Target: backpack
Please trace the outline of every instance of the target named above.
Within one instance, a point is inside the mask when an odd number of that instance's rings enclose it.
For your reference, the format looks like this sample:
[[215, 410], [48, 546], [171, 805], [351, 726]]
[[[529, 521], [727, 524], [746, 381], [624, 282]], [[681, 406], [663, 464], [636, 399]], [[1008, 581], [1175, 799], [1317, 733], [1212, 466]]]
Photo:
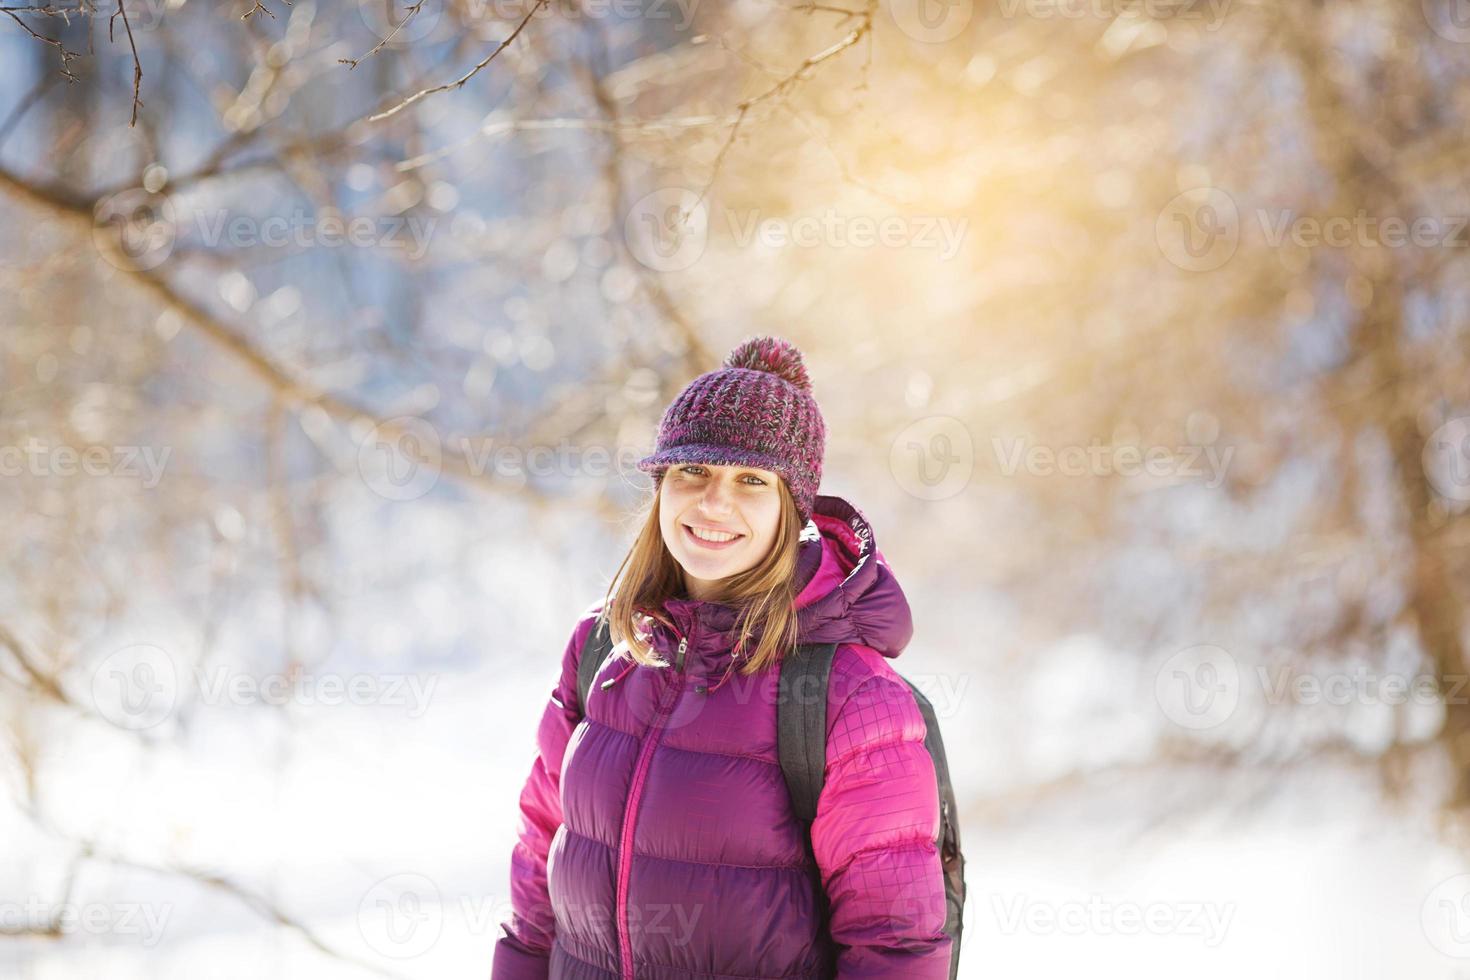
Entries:
[[[826, 735], [826, 697], [794, 698], [794, 692], [827, 691], [836, 644], [798, 644], [795, 655], [783, 659], [780, 665], [778, 705], [778, 750], [783, 773], [797, 816], [807, 828], [807, 847], [811, 852], [810, 833], [825, 775]], [[960, 845], [955, 796], [936, 714], [929, 699], [905, 677], [926, 725], [925, 743], [936, 772], [941, 826], [937, 840], [945, 885], [946, 915], [943, 933], [951, 939], [950, 980], [957, 978], [966, 889], [963, 875], [964, 859]], [[605, 620], [599, 618], [584, 644], [578, 666], [578, 704], [585, 706], [596, 675], [612, 648]], [[817, 895], [822, 899], [825, 920], [825, 890], [818, 881]]]

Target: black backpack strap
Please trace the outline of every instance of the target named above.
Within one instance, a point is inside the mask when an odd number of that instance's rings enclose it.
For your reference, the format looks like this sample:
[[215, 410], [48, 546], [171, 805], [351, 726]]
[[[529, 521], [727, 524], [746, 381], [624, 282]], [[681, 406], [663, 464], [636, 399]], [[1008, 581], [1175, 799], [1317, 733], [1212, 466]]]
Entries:
[[824, 785], [825, 769], [827, 691], [836, 644], [798, 645], [794, 655], [782, 658], [779, 667], [779, 698], [777, 707], [778, 749], [782, 771], [798, 818], [808, 825], [814, 820], [819, 796]]
[[[827, 694], [836, 644], [800, 645], [779, 662], [777, 717], [778, 753], [782, 770], [802, 832], [802, 836], [810, 862], [810, 872], [820, 930], [826, 932], [830, 918], [830, 904], [817, 862], [811, 837], [811, 830], [825, 778]], [[828, 962], [826, 975], [835, 975], [835, 962]]]
[[[783, 658], [780, 664], [778, 716], [778, 751], [783, 773], [798, 817], [805, 827], [808, 853], [812, 855], [810, 832], [825, 779], [827, 691], [836, 644], [798, 646], [796, 655]], [[962, 914], [965, 900], [964, 859], [960, 847], [956, 802], [937, 716], [930, 701], [912, 681], [903, 677], [926, 724], [925, 745], [935, 767], [940, 817], [938, 846], [945, 883], [946, 919], [943, 932], [951, 938], [950, 980], [956, 980], [963, 921]], [[824, 930], [829, 912], [824, 889], [819, 875], [815, 883]]]
[[[946, 817], [955, 810], [955, 803], [946, 754], [939, 727], [937, 716], [931, 702], [911, 680], [904, 676], [904, 681], [911, 690], [926, 726], [925, 746], [934, 764], [937, 779], [941, 817]], [[940, 838], [935, 841], [943, 856], [947, 845], [953, 844], [953, 850], [958, 851], [957, 829], [952, 842], [944, 840], [942, 828]]]
[[585, 641], [579, 657], [578, 668], [578, 701], [579, 711], [584, 717], [591, 688], [601, 666], [612, 649], [608, 623], [605, 617], [599, 616]]
[[926, 728], [925, 743], [936, 772], [940, 812], [940, 829], [937, 843], [946, 887], [946, 919], [944, 931], [952, 940], [951, 979], [956, 977], [963, 922], [962, 915], [966, 894], [964, 878], [964, 858], [961, 850], [955, 792], [952, 784], [945, 750], [936, 713], [930, 701], [912, 681], [905, 677], [925, 722]]

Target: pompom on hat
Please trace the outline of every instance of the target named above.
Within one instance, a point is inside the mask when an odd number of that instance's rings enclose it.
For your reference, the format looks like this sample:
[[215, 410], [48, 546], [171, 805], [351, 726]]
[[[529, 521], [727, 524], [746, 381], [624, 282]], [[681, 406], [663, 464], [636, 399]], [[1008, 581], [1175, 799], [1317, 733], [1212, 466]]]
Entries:
[[810, 519], [819, 484], [825, 448], [825, 427], [799, 348], [776, 337], [753, 337], [734, 347], [719, 369], [697, 376], [668, 406], [659, 425], [655, 453], [637, 461], [638, 469], [653, 474], [656, 493], [669, 464], [698, 463], [710, 465], [746, 465], [777, 472], [787, 483], [803, 525]]

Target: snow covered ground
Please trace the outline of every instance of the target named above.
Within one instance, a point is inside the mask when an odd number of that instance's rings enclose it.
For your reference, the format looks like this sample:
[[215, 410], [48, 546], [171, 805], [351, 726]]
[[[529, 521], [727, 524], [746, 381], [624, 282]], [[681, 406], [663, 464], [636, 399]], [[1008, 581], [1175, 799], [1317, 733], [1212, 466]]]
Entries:
[[[150, 677], [176, 672], [166, 713], [138, 731], [65, 709], [35, 710], [20, 727], [40, 748], [32, 798], [48, 829], [42, 831], [9, 793], [0, 809], [0, 926], [9, 931], [46, 923], [69, 893], [61, 938], [13, 938], [0, 945], [0, 974], [33, 980], [210, 978], [485, 977], [508, 904], [508, 863], [535, 726], [577, 614], [598, 596], [616, 529], [539, 528], [533, 514], [502, 513], [470, 528], [461, 513], [419, 501], [410, 520], [374, 529], [370, 511], [338, 506], [339, 534], [361, 545], [340, 566], [337, 620], [301, 626], [322, 645], [297, 679], [274, 677], [255, 655], [277, 627], [268, 599], [241, 603], [218, 634], [202, 672], [187, 657], [189, 630], [157, 624], [112, 629], [101, 652], [147, 643], [170, 659]], [[1386, 805], [1369, 771], [1331, 767], [1238, 771], [1143, 764], [1162, 721], [1137, 662], [1078, 635], [1031, 654], [1020, 671], [1000, 651], [965, 644], [982, 613], [942, 617], [939, 592], [909, 584], [923, 628], [897, 665], [935, 692], [961, 797], [970, 892], [961, 976], [1023, 980], [1083, 975], [1140, 978], [1470, 978], [1470, 863], [1436, 840], [1426, 815]], [[510, 526], [540, 539], [508, 563], [500, 536]], [[66, 877], [83, 840], [93, 849], [67, 892]], [[15, 766], [3, 774], [14, 791], [29, 777]]]
[[[534, 666], [439, 674], [430, 705], [419, 718], [389, 706], [294, 708], [291, 723], [273, 709], [253, 708], [207, 716], [179, 746], [144, 748], [92, 724], [63, 748], [68, 764], [44, 785], [43, 798], [71, 834], [96, 840], [96, 849], [151, 866], [182, 862], [262, 896], [349, 963], [329, 956], [296, 931], [275, 926], [240, 896], [182, 877], [94, 861], [84, 864], [73, 893], [79, 924], [62, 940], [13, 940], [0, 947], [6, 974], [29, 978], [219, 978], [367, 976], [366, 964], [403, 977], [484, 976], [504, 913], [517, 792], [530, 760], [530, 735], [548, 689], [551, 656]], [[1360, 779], [1329, 773], [1278, 792], [1263, 814], [1134, 832], [1154, 776], [1123, 777], [1091, 800], [1074, 796], [1033, 811], [1028, 820], [993, 820], [965, 826], [970, 898], [962, 960], [964, 977], [1049, 978], [1078, 975], [1134, 977], [1459, 978], [1470, 976], [1470, 950], [1463, 859], [1383, 811]], [[55, 896], [66, 847], [31, 832], [21, 814], [4, 815], [6, 895]]]

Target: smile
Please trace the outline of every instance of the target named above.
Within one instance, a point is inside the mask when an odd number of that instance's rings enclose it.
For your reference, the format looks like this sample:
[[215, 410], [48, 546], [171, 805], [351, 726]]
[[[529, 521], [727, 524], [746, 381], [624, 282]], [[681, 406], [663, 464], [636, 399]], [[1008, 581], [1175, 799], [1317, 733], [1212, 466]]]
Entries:
[[718, 532], [701, 529], [696, 529], [688, 525], [682, 525], [687, 537], [701, 547], [711, 549], [718, 550], [730, 547], [745, 536], [727, 532]]

